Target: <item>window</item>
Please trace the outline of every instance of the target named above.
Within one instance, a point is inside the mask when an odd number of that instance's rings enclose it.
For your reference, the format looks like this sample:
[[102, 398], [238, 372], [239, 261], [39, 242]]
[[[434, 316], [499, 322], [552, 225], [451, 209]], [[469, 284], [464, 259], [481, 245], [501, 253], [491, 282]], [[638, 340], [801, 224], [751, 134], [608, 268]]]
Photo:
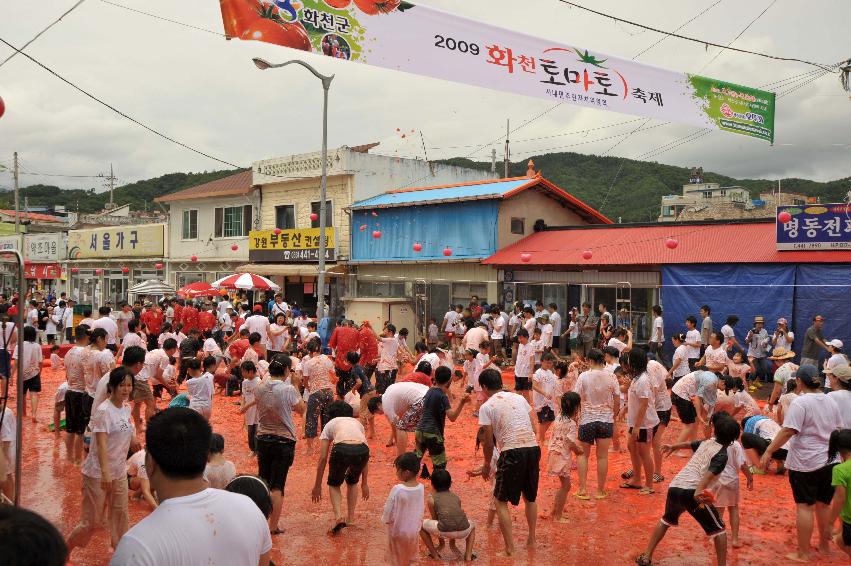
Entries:
[[512, 217], [510, 222], [511, 222], [511, 234], [517, 234], [521, 235], [525, 234], [525, 218], [518, 218]]
[[[311, 203], [311, 213], [317, 215], [317, 221], [311, 221], [311, 228], [317, 228], [320, 226], [320, 222], [318, 216], [320, 213], [320, 201], [316, 201]], [[326, 227], [330, 227], [333, 226], [333, 214], [332, 201], [327, 199], [326, 204]]]
[[220, 238], [227, 238], [246, 237], [251, 228], [252, 220], [252, 205], [243, 205], [245, 206], [225, 207], [219, 207], [215, 209], [215, 237]]
[[182, 231], [182, 240], [194, 240], [198, 238], [198, 211], [193, 209], [193, 210], [183, 210]]
[[279, 228], [283, 230], [296, 228], [295, 219], [295, 209], [294, 205], [283, 205], [275, 207], [275, 227]]
[[722, 189], [720, 192], [721, 196], [724, 197], [728, 194], [727, 193], [726, 189]]
[[712, 198], [712, 191], [704, 191], [703, 194], [703, 198]]
[[467, 282], [463, 283], [456, 283], [452, 284], [452, 304], [461, 304], [465, 306], [469, 304], [471, 297], [475, 295], [479, 297], [480, 301], [486, 301], [487, 295], [487, 284], [483, 283], [478, 283]]
[[662, 211], [662, 215], [665, 216], [673, 216], [674, 214], [674, 210], [672, 206], [663, 206]]

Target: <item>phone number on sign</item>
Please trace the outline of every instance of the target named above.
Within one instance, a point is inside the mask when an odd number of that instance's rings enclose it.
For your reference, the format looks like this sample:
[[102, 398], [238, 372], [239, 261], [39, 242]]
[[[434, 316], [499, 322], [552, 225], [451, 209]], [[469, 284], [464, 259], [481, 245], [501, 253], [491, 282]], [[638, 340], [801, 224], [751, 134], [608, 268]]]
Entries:
[[445, 37], [441, 35], [435, 35], [435, 47], [442, 48], [463, 53], [469, 53], [473, 55], [479, 55], [481, 52], [480, 48], [477, 44], [455, 39], [450, 37]]

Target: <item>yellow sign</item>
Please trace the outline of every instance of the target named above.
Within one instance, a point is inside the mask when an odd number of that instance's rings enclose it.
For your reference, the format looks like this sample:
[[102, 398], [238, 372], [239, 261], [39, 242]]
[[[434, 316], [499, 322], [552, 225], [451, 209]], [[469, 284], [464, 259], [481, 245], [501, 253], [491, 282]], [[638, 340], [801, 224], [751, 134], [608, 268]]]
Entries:
[[71, 230], [68, 234], [68, 259], [99, 258], [146, 257], [163, 257], [165, 253], [165, 224], [147, 224], [143, 225], [119, 226], [82, 230]]
[[[320, 228], [307, 228], [305, 229], [292, 229], [282, 230], [277, 234], [272, 230], [249, 231], [249, 251], [299, 250], [318, 249]], [[326, 231], [326, 248], [334, 249], [336, 244], [334, 227], [328, 227]]]

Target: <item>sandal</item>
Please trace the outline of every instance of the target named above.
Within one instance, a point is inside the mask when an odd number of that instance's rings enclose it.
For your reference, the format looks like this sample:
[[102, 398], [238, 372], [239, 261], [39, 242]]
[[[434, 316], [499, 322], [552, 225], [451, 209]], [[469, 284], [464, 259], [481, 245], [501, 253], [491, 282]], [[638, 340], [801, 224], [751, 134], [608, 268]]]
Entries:
[[639, 490], [639, 495], [650, 495], [655, 493], [655, 490], [645, 487], [644, 487]]
[[589, 500], [592, 498], [586, 493], [580, 493], [578, 492], [573, 495], [578, 499], [583, 500]]
[[331, 535], [335, 535], [339, 533], [343, 529], [347, 527], [347, 523], [344, 521], [342, 521], [338, 523], [331, 529], [330, 533]]
[[657, 473], [654, 473], [653, 477], [653, 481], [656, 483], [660, 483], [664, 481], [665, 480], [664, 476], [661, 475]]
[[640, 485], [636, 485], [626, 482], [622, 483], [619, 487], [623, 489], [629, 489], [640, 490], [647, 489]]
[[640, 554], [636, 559], [636, 564], [639, 566], [652, 566], [652, 561], [645, 555], [647, 554]]
[[630, 469], [630, 470], [627, 471], [621, 474], [621, 478], [625, 480], [631, 479], [634, 475], [634, 471]]

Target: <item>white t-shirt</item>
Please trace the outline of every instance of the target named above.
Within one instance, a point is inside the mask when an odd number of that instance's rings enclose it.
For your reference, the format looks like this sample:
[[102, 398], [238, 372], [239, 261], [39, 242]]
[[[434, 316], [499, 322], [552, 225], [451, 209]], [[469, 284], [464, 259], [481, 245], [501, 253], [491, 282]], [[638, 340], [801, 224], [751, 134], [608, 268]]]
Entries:
[[553, 328], [553, 336], [560, 336], [562, 329], [562, 322], [561, 315], [557, 311], [553, 311], [549, 316], [549, 321]]
[[66, 377], [69, 384], [69, 390], [77, 392], [85, 392], [85, 376], [83, 362], [86, 348], [75, 345], [67, 352], [64, 361], [66, 372]]
[[123, 337], [129, 332], [128, 324], [130, 320], [134, 319], [134, 315], [132, 311], [126, 312], [120, 310], [114, 312], [113, 316], [117, 326], [118, 332], [118, 336]]
[[839, 409], [843, 419], [842, 428], [851, 429], [851, 391], [847, 390], [836, 390], [828, 393], [828, 397], [832, 399]]
[[825, 363], [825, 369], [829, 369], [832, 370], [837, 367], [844, 365], [848, 365], [849, 361], [844, 354], [836, 353], [831, 356]]
[[717, 348], [714, 348], [710, 345], [706, 347], [704, 355], [705, 357], [705, 364], [711, 369], [715, 371], [721, 371], [728, 366], [730, 360], [729, 360], [726, 349], [722, 345]]
[[280, 334], [274, 335], [270, 338], [269, 350], [276, 352], [283, 352], [288, 333], [285, 326], [281, 326], [275, 323], [270, 325], [270, 329], [275, 332], [282, 331]]
[[682, 489], [696, 489], [707, 470], [711, 471], [718, 476], [722, 473], [728, 460], [727, 451], [714, 437], [701, 442], [692, 457], [670, 483], [669, 488], [675, 487]]
[[500, 340], [504, 338], [506, 326], [505, 320], [500, 316], [498, 316], [493, 319], [493, 330], [491, 334], [491, 338], [495, 340], [499, 339]]
[[388, 536], [394, 539], [406, 539], [416, 541], [422, 525], [425, 505], [423, 484], [418, 484], [412, 488], [401, 484], [396, 484], [392, 488], [384, 506], [381, 519], [382, 523], [387, 524]]
[[742, 419], [761, 414], [761, 410], [758, 404], [748, 392], [744, 390], [735, 393], [734, 398], [734, 407], [738, 409], [741, 407], [744, 411], [740, 418]]
[[721, 332], [725, 340], [725, 348], [728, 349], [732, 346], [732, 342], [735, 338], [735, 333], [733, 329], [730, 325], [724, 324], [721, 329]]
[[261, 556], [271, 550], [272, 544], [267, 522], [254, 502], [244, 495], [209, 488], [194, 494], [165, 500], [149, 515], [133, 527], [122, 537], [110, 562], [114, 566], [193, 566], [215, 564], [234, 566], [256, 566]]
[[[781, 426], [775, 420], [768, 418], [762, 419], [754, 425], [754, 434], [756, 434], [760, 437], [770, 442], [773, 441], [777, 433], [781, 431]], [[788, 450], [789, 442], [788, 442], [779, 448]]]
[[614, 423], [614, 397], [620, 394], [619, 383], [612, 373], [602, 369], [591, 369], [580, 374], [573, 390], [581, 396], [581, 412], [579, 426], [593, 422]]
[[13, 474], [15, 468], [16, 444], [16, 418], [11, 408], [6, 406], [3, 421], [2, 428], [0, 428], [0, 448], [8, 442], [9, 444], [8, 449], [5, 453], [7, 464], [7, 475]]
[[39, 316], [38, 315], [38, 309], [32, 308], [28, 310], [26, 318], [25, 326], [29, 326], [37, 328]]
[[719, 484], [723, 486], [734, 486], [739, 484], [739, 473], [742, 466], [745, 462], [745, 455], [743, 447], [737, 439], [727, 447], [727, 455], [728, 457], [727, 464], [718, 479]]
[[354, 444], [366, 444], [366, 440], [364, 427], [358, 419], [347, 417], [337, 417], [330, 420], [323, 429], [320, 435], [320, 440], [326, 440], [330, 441], [332, 445], [341, 443]]
[[[701, 334], [699, 330], [695, 329], [687, 331], [686, 336], [685, 344], [687, 351], [687, 357], [690, 359], [695, 359], [700, 358], [700, 354]], [[688, 343], [697, 343], [697, 346], [689, 346]]]
[[607, 345], [613, 347], [617, 349], [619, 354], [623, 353], [624, 350], [628, 345], [622, 341], [618, 339], [613, 337], [614, 338], [610, 338]]
[[671, 409], [672, 403], [669, 392], [667, 388], [667, 371], [663, 365], [655, 360], [648, 360], [647, 373], [650, 379], [654, 394], [654, 407], [656, 411], [666, 411]]
[[84, 363], [85, 373], [86, 391], [91, 397], [95, 397], [99, 379], [105, 374], [115, 367], [115, 360], [111, 351], [107, 349], [99, 351], [89, 347]]
[[203, 351], [205, 355], [221, 356], [222, 354], [221, 350], [217, 342], [212, 337], [205, 339], [203, 346]]
[[125, 334], [122, 340], [122, 344], [125, 350], [130, 347], [137, 346], [147, 350], [147, 345], [142, 339], [140, 335], [135, 332], [129, 333]]
[[528, 332], [529, 338], [531, 341], [534, 330], [538, 326], [534, 317], [527, 318], [529, 319], [524, 318], [522, 324], [524, 329]]
[[672, 362], [678, 360], [681, 362], [674, 371], [672, 375], [674, 378], [678, 378], [687, 374], [691, 371], [688, 364], [689, 358], [688, 351], [688, 347], [682, 344], [676, 348], [673, 357]]
[[552, 324], [548, 323], [541, 326], [541, 341], [543, 345], [543, 348], [551, 348], [552, 344], [553, 332], [554, 332]]
[[455, 310], [451, 310], [446, 313], [444, 318], [445, 322], [444, 328], [444, 332], [456, 332], [455, 327], [459, 314]]
[[[629, 427], [637, 427], [641, 429], [654, 428], [660, 421], [655, 409], [655, 395], [648, 375], [646, 372], [631, 381], [629, 388], [627, 402], [627, 423]], [[638, 411], [640, 402], [644, 399], [647, 399], [647, 408], [644, 413], [642, 421], [638, 421]]]
[[515, 376], [529, 378], [532, 372], [533, 360], [535, 354], [534, 347], [531, 340], [525, 344], [518, 344], [515, 366]]
[[248, 329], [250, 334], [256, 332], [261, 335], [261, 343], [268, 348], [268, 330], [270, 326], [268, 318], [261, 314], [254, 314], [246, 319], [243, 327]]
[[[250, 404], [255, 401], [256, 396], [255, 395], [256, 389], [260, 382], [260, 378], [256, 375], [253, 379], [244, 379], [241, 386], [243, 401], [246, 405]], [[257, 425], [257, 408], [255, 404], [244, 413], [245, 425]]]
[[64, 403], [65, 401], [65, 396], [68, 390], [68, 385], [67, 381], [61, 384], [57, 389], [54, 399], [55, 404]]
[[91, 419], [92, 436], [89, 453], [81, 468], [83, 474], [92, 478], [102, 478], [102, 472], [98, 456], [99, 448], [96, 436], [98, 432], [107, 433], [107, 458], [110, 476], [113, 480], [122, 479], [126, 473], [126, 462], [127, 454], [130, 444], [136, 433], [129, 406], [116, 407], [108, 398], [94, 410]]
[[398, 382], [390, 385], [381, 397], [382, 403], [382, 409], [386, 417], [391, 423], [395, 423], [414, 404], [422, 400], [429, 388], [428, 386], [414, 382]]
[[161, 370], [163, 371], [169, 366], [170, 362], [168, 354], [163, 349], [157, 349], [151, 351], [146, 354], [143, 369], [134, 378], [140, 381], [155, 381]]
[[200, 376], [186, 380], [185, 384], [190, 397], [190, 402], [189, 407], [200, 412], [201, 409], [210, 409], [212, 405], [213, 388], [212, 383], [207, 374], [202, 374]]
[[[772, 338], [774, 338], [774, 346], [777, 348], [783, 348], [789, 351], [792, 349], [792, 344], [794, 341], [794, 333], [790, 331], [789, 333], [778, 335], [773, 335]], [[789, 338], [787, 339], [786, 334]]]
[[[547, 370], [540, 368], [533, 374], [533, 383], [538, 385], [542, 389], [549, 395], [553, 394], [557, 381], [555, 374], [551, 370]], [[549, 407], [554, 411], [556, 407], [554, 402], [537, 391], [533, 391], [533, 404], [536, 411], [540, 411], [544, 406]]]
[[145, 457], [146, 453], [145, 449], [141, 449], [133, 454], [127, 461], [127, 475], [133, 477], [137, 477], [141, 479], [148, 479], [145, 464]]
[[795, 398], [784, 415], [783, 427], [793, 429], [798, 432], [790, 439], [786, 467], [791, 470], [806, 472], [814, 471], [826, 466], [829, 436], [833, 431], [842, 427], [842, 416], [836, 403], [830, 396], [820, 393], [806, 393]]
[[218, 306], [217, 309], [219, 314], [222, 315], [226, 315], [227, 313], [228, 308], [233, 308], [233, 306], [230, 302], [226, 300], [221, 300], [223, 301], [218, 302]]
[[112, 345], [116, 344], [116, 339], [118, 328], [114, 320], [108, 316], [103, 316], [94, 321], [91, 328], [93, 330], [99, 328], [101, 328], [105, 330], [107, 334], [107, 344]]
[[531, 408], [524, 397], [513, 392], [500, 391], [490, 397], [479, 409], [479, 425], [491, 425], [496, 439], [496, 444], [501, 453], [512, 449], [538, 446], [535, 432], [530, 416]]
[[[25, 381], [33, 378], [40, 373], [41, 363], [43, 359], [43, 354], [41, 345], [35, 342], [23, 341], [23, 361], [21, 362], [23, 366], [23, 375]], [[18, 348], [16, 347], [12, 353], [12, 359], [18, 359]]]
[[480, 354], [471, 360], [466, 360], [463, 364], [463, 368], [468, 380], [468, 386], [473, 387], [473, 390], [477, 392], [483, 390], [478, 380], [478, 377], [482, 369], [481, 363], [478, 358], [482, 355]]
[[388, 371], [396, 369], [397, 356], [399, 345], [399, 340], [395, 337], [381, 337], [379, 340], [379, 350], [380, 358], [376, 367], [377, 371]]
[[658, 343], [664, 343], [664, 335], [663, 318], [660, 316], [658, 316], [653, 319], [651, 337], [650, 341]]

